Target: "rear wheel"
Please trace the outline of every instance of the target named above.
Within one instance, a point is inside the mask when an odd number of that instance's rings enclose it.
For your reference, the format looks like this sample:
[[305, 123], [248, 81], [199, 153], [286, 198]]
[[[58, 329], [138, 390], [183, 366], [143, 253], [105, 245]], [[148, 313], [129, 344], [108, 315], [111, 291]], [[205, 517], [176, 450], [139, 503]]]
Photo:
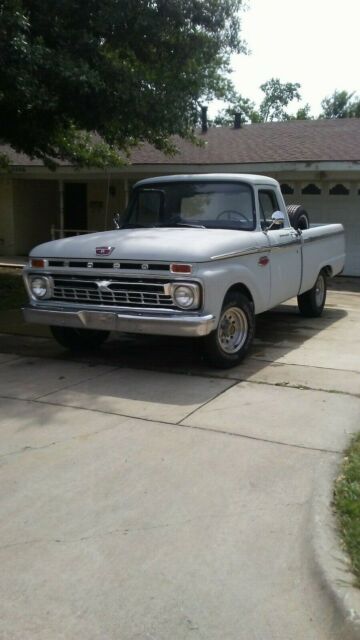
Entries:
[[321, 315], [326, 301], [327, 283], [325, 271], [321, 271], [314, 286], [306, 292], [298, 296], [298, 306], [301, 314], [307, 317], [317, 317]]
[[108, 338], [109, 333], [108, 331], [84, 329], [78, 329], [69, 327], [55, 326], [50, 326], [51, 333], [56, 341], [62, 346], [72, 351], [76, 352], [88, 350], [98, 347]]
[[217, 329], [204, 338], [205, 355], [211, 364], [219, 368], [229, 368], [238, 364], [244, 357], [248, 351], [254, 336], [255, 330], [255, 318], [252, 304], [243, 294], [237, 293], [233, 293], [226, 296]]

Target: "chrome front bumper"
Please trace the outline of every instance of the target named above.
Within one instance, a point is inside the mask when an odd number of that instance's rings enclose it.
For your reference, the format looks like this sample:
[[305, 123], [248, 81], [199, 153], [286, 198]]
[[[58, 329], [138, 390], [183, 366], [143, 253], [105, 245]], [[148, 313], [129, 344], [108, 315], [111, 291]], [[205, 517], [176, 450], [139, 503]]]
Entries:
[[216, 328], [214, 315], [194, 315], [177, 314], [169, 312], [153, 315], [141, 312], [124, 312], [89, 310], [45, 308], [35, 307], [30, 305], [22, 308], [24, 317], [26, 322], [71, 327], [141, 334], [193, 337], [205, 336]]

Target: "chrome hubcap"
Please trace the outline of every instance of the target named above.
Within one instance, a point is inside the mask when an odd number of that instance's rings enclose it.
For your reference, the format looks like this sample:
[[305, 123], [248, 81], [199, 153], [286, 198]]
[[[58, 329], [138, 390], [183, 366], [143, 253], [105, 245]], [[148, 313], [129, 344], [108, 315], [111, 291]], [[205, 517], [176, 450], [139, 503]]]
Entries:
[[240, 308], [234, 307], [226, 310], [221, 317], [218, 328], [218, 338], [221, 348], [225, 353], [232, 354], [238, 352], [245, 343], [248, 333], [248, 323], [246, 315]]
[[317, 280], [316, 282], [315, 289], [315, 298], [317, 306], [321, 306], [322, 305], [325, 291], [325, 286], [324, 279], [322, 275], [320, 275]]

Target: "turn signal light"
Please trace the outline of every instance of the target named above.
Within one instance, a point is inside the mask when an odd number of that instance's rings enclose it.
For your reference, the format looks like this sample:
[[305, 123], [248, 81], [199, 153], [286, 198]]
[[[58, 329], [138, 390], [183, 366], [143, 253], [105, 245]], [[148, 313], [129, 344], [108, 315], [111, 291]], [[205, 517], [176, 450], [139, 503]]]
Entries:
[[45, 267], [45, 260], [41, 259], [31, 259], [31, 266], [37, 268], [41, 268]]
[[175, 273], [188, 274], [192, 272], [192, 266], [188, 264], [172, 264], [171, 263], [170, 268], [171, 273]]

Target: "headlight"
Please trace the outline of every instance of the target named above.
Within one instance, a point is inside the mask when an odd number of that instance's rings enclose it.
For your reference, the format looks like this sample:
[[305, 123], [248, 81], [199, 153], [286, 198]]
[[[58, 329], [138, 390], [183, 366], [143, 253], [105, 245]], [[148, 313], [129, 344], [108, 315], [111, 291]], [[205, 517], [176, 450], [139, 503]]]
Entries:
[[199, 289], [198, 285], [192, 284], [181, 284], [173, 286], [173, 297], [174, 301], [180, 308], [187, 309], [194, 308], [199, 306]]
[[46, 298], [50, 296], [50, 283], [48, 278], [44, 277], [33, 277], [30, 282], [30, 288], [32, 293], [36, 298], [41, 299]]

